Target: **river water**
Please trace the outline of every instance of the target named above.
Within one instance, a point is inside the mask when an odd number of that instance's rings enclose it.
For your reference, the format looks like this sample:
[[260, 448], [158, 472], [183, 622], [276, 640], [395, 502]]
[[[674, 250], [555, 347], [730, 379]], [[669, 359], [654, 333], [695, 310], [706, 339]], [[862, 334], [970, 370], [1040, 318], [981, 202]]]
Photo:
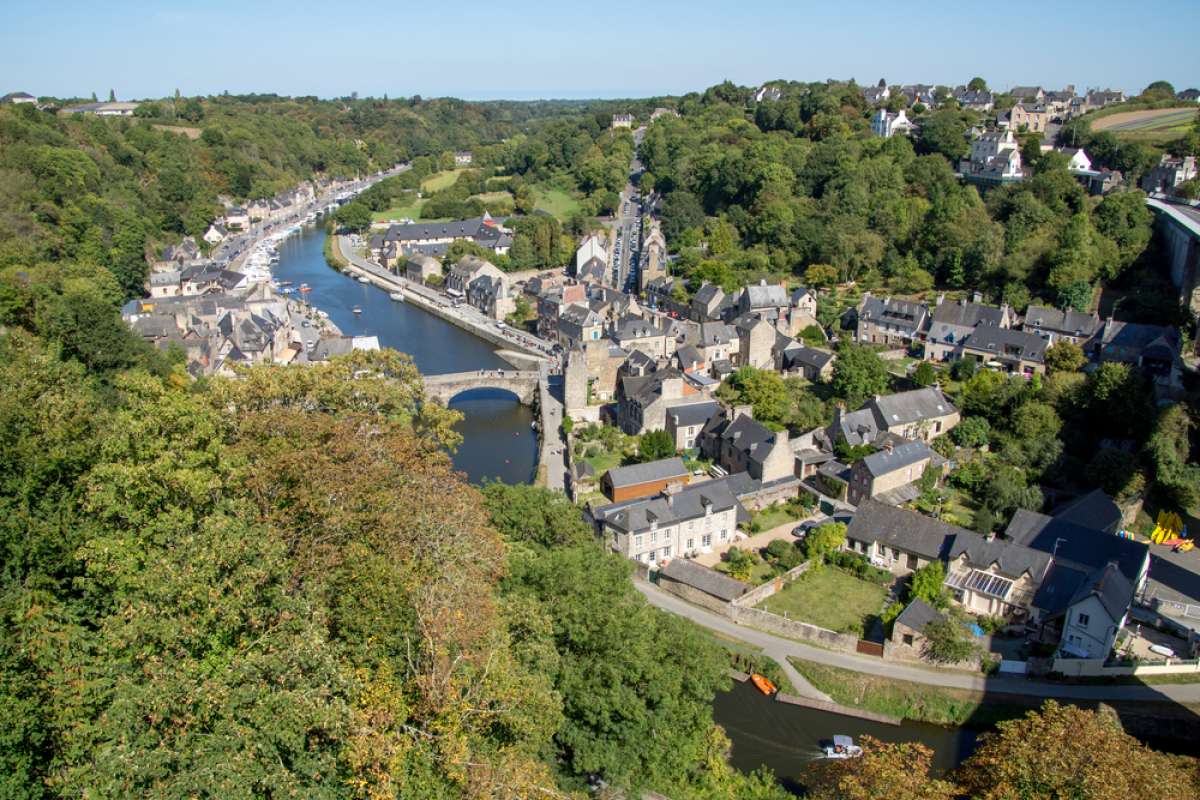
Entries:
[[[324, 228], [320, 223], [301, 227], [301, 233], [278, 244], [279, 261], [272, 273], [276, 279], [292, 281], [296, 286], [306, 283], [313, 289], [306, 299], [316, 308], [328, 313], [332, 322], [347, 336], [376, 335], [381, 345], [410, 355], [422, 374], [431, 375], [479, 370], [512, 369], [512, 365], [500, 358], [492, 345], [407, 302], [392, 301], [385, 290], [361, 283], [327, 266], [323, 254]], [[515, 396], [502, 390], [476, 390], [454, 397], [449, 406], [465, 415], [455, 429], [463, 436], [463, 443], [452, 457], [456, 469], [465, 473], [469, 482], [476, 484], [489, 477], [509, 484], [530, 483], [536, 470], [537, 440], [532, 428], [533, 410], [517, 402]], [[353, 314], [354, 305], [363, 309], [361, 314]]]
[[839, 734], [851, 736], [857, 744], [865, 734], [889, 743], [920, 742], [933, 751], [932, 771], [944, 770], [956, 766], [972, 754], [976, 745], [976, 733], [969, 730], [908, 721], [897, 727], [778, 702], [765, 696], [751, 684], [734, 682], [732, 691], [717, 694], [713, 704], [714, 720], [724, 727], [732, 744], [731, 765], [746, 774], [764, 766], [772, 771], [782, 786], [794, 793], [800, 793], [807, 770], [821, 761], [821, 743]]

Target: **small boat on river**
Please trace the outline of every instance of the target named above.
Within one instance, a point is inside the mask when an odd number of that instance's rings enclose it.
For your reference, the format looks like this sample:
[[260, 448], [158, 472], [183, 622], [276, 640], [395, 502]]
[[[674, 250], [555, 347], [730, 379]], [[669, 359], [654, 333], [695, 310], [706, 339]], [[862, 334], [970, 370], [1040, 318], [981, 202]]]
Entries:
[[366, 276], [360, 276], [358, 279], [359, 282], [365, 284], [371, 283], [371, 279]]
[[362, 309], [358, 306], [354, 306], [351, 311], [356, 314], [360, 314], [362, 313]]
[[403, 292], [393, 292], [388, 295], [394, 301], [403, 302], [405, 299]]
[[824, 757], [831, 759], [844, 759], [860, 757], [863, 752], [862, 748], [854, 744], [852, 738], [844, 735], [834, 735], [832, 744], [826, 745], [823, 749]]
[[302, 284], [297, 291], [302, 292], [312, 292], [311, 288], [306, 284]]
[[778, 692], [778, 688], [773, 683], [763, 676], [759, 674], [752, 674], [750, 677], [751, 680], [758, 689], [768, 696], [772, 696]]

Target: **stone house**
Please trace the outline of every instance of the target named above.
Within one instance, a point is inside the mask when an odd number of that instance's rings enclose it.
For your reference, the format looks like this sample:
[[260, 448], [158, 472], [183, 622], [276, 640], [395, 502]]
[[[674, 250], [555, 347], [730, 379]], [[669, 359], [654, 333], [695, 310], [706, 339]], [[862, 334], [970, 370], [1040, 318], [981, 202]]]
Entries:
[[774, 357], [773, 350], [776, 339], [776, 327], [766, 320], [759, 318], [739, 322], [738, 329], [739, 350], [737, 354], [737, 366], [750, 366], [762, 369], [774, 369]]
[[823, 382], [831, 376], [836, 354], [831, 351], [809, 347], [794, 340], [788, 340], [789, 344], [778, 352], [778, 368], [781, 372], [800, 375], [810, 382]]
[[678, 556], [695, 555], [732, 540], [739, 523], [749, 522], [750, 516], [725, 482], [716, 481], [688, 487], [674, 494], [661, 493], [655, 496], [614, 503], [592, 509], [591, 514], [597, 538], [615, 552], [643, 564], [660, 564]]
[[859, 306], [858, 314], [857, 341], [863, 343], [909, 346], [921, 337], [929, 317], [929, 308], [926, 304], [889, 298], [880, 298], [867, 295]]
[[422, 283], [436, 277], [440, 277], [442, 272], [442, 265], [438, 260], [428, 256], [418, 255], [408, 256], [405, 262], [405, 277], [411, 281]]
[[602, 491], [614, 503], [653, 495], [666, 491], [677, 490], [687, 485], [689, 474], [681, 458], [675, 457], [657, 461], [610, 469], [601, 478]]
[[684, 374], [674, 367], [668, 367], [644, 376], [627, 376], [618, 374], [616, 395], [618, 426], [628, 435], [638, 435], [651, 430], [662, 430], [666, 428], [666, 414], [668, 408], [686, 404], [707, 402], [711, 400], [711, 391], [699, 389], [685, 378]]
[[1045, 93], [1039, 84], [1039, 86], [1017, 86], [1009, 91], [1010, 96], [1018, 103], [1026, 102], [1033, 103], [1039, 103], [1045, 100]]
[[613, 326], [609, 333], [610, 338], [625, 350], [637, 350], [656, 358], [668, 358], [674, 354], [677, 343], [676, 337], [670, 336], [650, 322], [641, 318], [626, 318]]
[[740, 333], [737, 329], [722, 322], [703, 323], [699, 328], [699, 339], [694, 344], [704, 357], [707, 362], [711, 364], [717, 361], [732, 361], [740, 351]]
[[671, 436], [677, 450], [691, 450], [700, 447], [700, 436], [705, 426], [721, 409], [719, 402], [711, 401], [671, 407], [666, 410], [666, 430]]
[[1100, 326], [1099, 314], [1074, 311], [1062, 311], [1058, 309], [1035, 306], [1029, 306], [1021, 326], [1021, 330], [1045, 337], [1051, 345], [1060, 340], [1065, 340], [1077, 345], [1083, 345], [1090, 340]]
[[924, 441], [918, 440], [896, 445], [889, 439], [881, 451], [860, 459], [852, 464], [848, 499], [851, 504], [857, 505], [867, 500], [873, 500], [895, 506], [899, 506], [918, 497], [921, 493], [914, 484], [922, 478], [927, 470], [933, 470], [943, 474], [949, 463], [946, 459], [930, 449]]
[[724, 612], [728, 604], [750, 590], [751, 586], [707, 567], [686, 559], [673, 558], [658, 574], [658, 585], [664, 590], [681, 597], [690, 602], [715, 611]]
[[1141, 185], [1142, 190], [1148, 193], [1156, 193], [1172, 194], [1180, 184], [1195, 179], [1197, 175], [1196, 160], [1192, 155], [1177, 159], [1163, 154], [1159, 163], [1142, 178]]
[[953, 352], [949, 354], [951, 358], [973, 356], [984, 366], [1011, 374], [1027, 376], [1045, 372], [1044, 356], [1048, 345], [1047, 340], [1033, 333], [1009, 329], [980, 327], [976, 329], [967, 339], [962, 342], [957, 353]]
[[772, 314], [777, 317], [788, 309], [791, 304], [785, 286], [772, 284], [768, 286], [765, 282], [759, 285], [752, 285], [744, 287], [729, 307], [728, 315], [732, 318], [737, 318], [753, 312]]
[[571, 304], [559, 312], [557, 323], [557, 342], [565, 348], [572, 349], [580, 346], [585, 342], [599, 340], [604, 333], [604, 320], [587, 306], [579, 304]]
[[468, 165], [472, 163], [472, 151], [458, 151], [454, 153], [454, 159], [456, 167]]
[[445, 276], [443, 286], [448, 289], [453, 289], [461, 293], [465, 296], [472, 282], [481, 276], [487, 276], [506, 283], [506, 276], [496, 266], [485, 260], [475, 256], [465, 255], [455, 264], [450, 267]]
[[1038, 625], [1037, 638], [1044, 643], [1055, 644], [1068, 655], [1083, 658], [1107, 658], [1112, 649], [1118, 633], [1127, 622], [1134, 597], [1134, 586], [1113, 563], [1091, 571], [1076, 569], [1064, 563], [1055, 562], [1033, 602]]
[[1051, 116], [1048, 107], [1043, 103], [1019, 103], [1010, 110], [1010, 118], [1011, 124], [1016, 126], [1018, 130], [1027, 130], [1037, 132], [1045, 130]]
[[858, 410], [847, 415], [840, 404], [834, 411], [834, 420], [827, 433], [830, 443], [845, 442], [851, 446], [874, 442], [886, 433], [905, 439], [921, 439], [927, 442], [953, 428], [961, 419], [958, 410], [936, 386], [922, 389], [882, 396], [876, 395]]
[[721, 287], [704, 281], [701, 287], [692, 298], [691, 308], [702, 319], [710, 319], [715, 320], [720, 318], [726, 296]]
[[1110, 316], [1084, 349], [1089, 358], [1099, 364], [1110, 362], [1126, 363], [1154, 376], [1169, 376], [1182, 351], [1182, 337], [1176, 328], [1115, 321]]
[[633, 114], [614, 114], [612, 118], [612, 129], [623, 128], [632, 128], [634, 120]]
[[940, 302], [932, 312], [924, 348], [924, 359], [938, 361], [954, 360], [961, 357], [961, 345], [978, 327], [1011, 328], [1015, 317], [1007, 303], [998, 307], [975, 303], [963, 299], [955, 303]]
[[972, 140], [970, 158], [959, 163], [959, 172], [966, 176], [978, 175], [999, 181], [1023, 179], [1024, 175], [1022, 170], [1019, 150], [1020, 144], [1011, 129], [983, 131]]
[[942, 622], [945, 618], [935, 609], [923, 600], [917, 597], [894, 621], [889, 655], [901, 660], [922, 661], [925, 642], [923, 633], [925, 626], [932, 622]]
[[788, 440], [788, 430], [774, 432], [752, 419], [752, 406], [745, 405], [724, 409], [713, 415], [698, 435], [698, 443], [703, 454], [728, 474], [747, 473], [755, 480], [766, 482], [793, 475], [795, 470], [795, 458]]

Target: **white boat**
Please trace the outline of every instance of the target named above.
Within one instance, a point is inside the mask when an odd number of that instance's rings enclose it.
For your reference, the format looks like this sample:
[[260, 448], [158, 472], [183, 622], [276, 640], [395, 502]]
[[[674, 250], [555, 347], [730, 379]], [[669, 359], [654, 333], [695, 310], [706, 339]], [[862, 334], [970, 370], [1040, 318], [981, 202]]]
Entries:
[[832, 744], [826, 745], [823, 749], [824, 758], [835, 759], [844, 759], [860, 757], [863, 752], [862, 748], [854, 744], [852, 738], [844, 735], [834, 735]]
[[366, 284], [371, 283], [371, 279], [369, 277], [365, 276], [361, 276], [358, 278], [358, 282]]
[[388, 295], [394, 301], [403, 302], [405, 299], [403, 292], [393, 292]]
[[362, 309], [358, 306], [354, 306], [351, 311], [356, 314], [360, 314], [362, 313]]

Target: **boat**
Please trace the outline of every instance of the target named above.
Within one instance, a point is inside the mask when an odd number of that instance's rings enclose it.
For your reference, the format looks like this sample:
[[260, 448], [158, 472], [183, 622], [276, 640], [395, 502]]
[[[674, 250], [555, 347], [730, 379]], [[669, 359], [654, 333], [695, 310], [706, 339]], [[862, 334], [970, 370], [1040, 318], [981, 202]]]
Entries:
[[311, 288], [306, 284], [302, 284], [297, 291], [302, 292], [312, 292]]
[[862, 748], [854, 744], [851, 737], [836, 734], [833, 738], [833, 743], [823, 747], [824, 758], [833, 759], [844, 759], [860, 757], [863, 752]]
[[354, 306], [351, 311], [356, 314], [360, 314], [362, 313], [362, 309], [358, 306]]
[[405, 299], [404, 294], [400, 291], [389, 293], [389, 297], [394, 301], [403, 302]]
[[293, 285], [293, 281], [288, 281], [284, 280], [286, 281], [280, 281], [279, 284], [281, 286], [289, 286]]
[[750, 679], [760, 691], [769, 696], [776, 694], [779, 690], [773, 683], [763, 676], [759, 674], [751, 674]]
[[365, 276], [361, 276], [358, 278], [358, 282], [366, 284], [371, 283], [371, 279], [369, 277]]
[[1186, 552], [1192, 549], [1195, 543], [1194, 540], [1189, 539], [1181, 542], [1173, 548], [1175, 552]]

